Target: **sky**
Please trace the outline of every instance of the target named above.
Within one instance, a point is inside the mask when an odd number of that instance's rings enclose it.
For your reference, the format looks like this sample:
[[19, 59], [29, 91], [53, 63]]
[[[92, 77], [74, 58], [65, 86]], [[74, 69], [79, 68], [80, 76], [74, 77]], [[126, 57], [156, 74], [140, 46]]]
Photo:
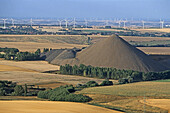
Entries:
[[29, 17], [36, 18], [74, 18], [72, 17], [79, 18], [142, 18], [161, 19], [159, 18], [165, 19], [169, 19], [170, 17], [170, 0], [0, 0], [0, 17], [8, 17], [29, 18]]

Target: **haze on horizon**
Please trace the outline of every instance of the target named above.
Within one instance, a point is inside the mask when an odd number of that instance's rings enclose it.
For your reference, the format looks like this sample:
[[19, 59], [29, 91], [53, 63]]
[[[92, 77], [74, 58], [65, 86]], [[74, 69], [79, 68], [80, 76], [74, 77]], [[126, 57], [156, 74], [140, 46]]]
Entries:
[[102, 19], [109, 18], [127, 18], [129, 19], [134, 18], [155, 19], [169, 19], [170, 17], [170, 12], [169, 14], [170, 9], [169, 4], [170, 6], [170, 0], [0, 0], [0, 18], [5, 17], [9, 18], [12, 17], [27, 18], [31, 17], [36, 18], [73, 18], [71, 17], [80, 18], [104, 18]]

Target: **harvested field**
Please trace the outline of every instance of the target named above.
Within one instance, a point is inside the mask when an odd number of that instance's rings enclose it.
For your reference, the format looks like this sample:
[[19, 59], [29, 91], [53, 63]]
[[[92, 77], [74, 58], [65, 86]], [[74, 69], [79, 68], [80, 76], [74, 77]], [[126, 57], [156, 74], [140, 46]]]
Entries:
[[0, 65], [0, 72], [9, 71], [19, 71], [32, 72], [37, 72], [32, 70], [31, 70], [19, 67], [12, 66], [6, 65]]
[[[148, 105], [157, 107], [168, 110], [169, 112], [170, 113], [170, 99], [147, 99], [145, 103]], [[139, 102], [144, 103], [144, 101], [142, 100]]]
[[165, 32], [169, 33], [170, 32], [170, 28], [165, 28], [161, 29], [131, 29], [134, 30], [142, 32]]
[[87, 39], [87, 36], [75, 35], [0, 35], [0, 42], [32, 42], [47, 43], [62, 43], [77, 44], [82, 44], [86, 43]]
[[131, 96], [129, 97], [136, 96], [142, 96], [147, 95], [145, 96], [159, 98], [159, 97], [164, 98], [170, 98], [170, 82], [138, 82], [140, 83], [135, 83], [120, 85], [108, 86], [102, 87], [88, 88], [84, 89], [79, 93], [86, 94], [103, 94], [107, 95], [124, 96]]
[[95, 113], [121, 113], [121, 112], [108, 109], [100, 107], [89, 105], [81, 103], [67, 102], [59, 102], [41, 101], [0, 101], [0, 113], [22, 113], [26, 111], [26, 112], [31, 113], [55, 113], [53, 112], [62, 113]]
[[170, 38], [168, 37], [145, 37], [131, 36], [121, 36], [124, 40], [129, 41], [157, 41], [170, 40]]
[[[17, 61], [19, 62], [15, 61], [1, 60], [0, 61], [0, 65], [5, 65], [11, 67], [9, 66], [14, 67], [12, 68], [6, 68], [5, 72], [6, 71], [11, 71], [11, 69], [14, 69], [15, 66], [15, 69], [20, 68], [18, 69], [22, 68], [23, 71], [25, 68], [25, 71], [30, 70], [38, 72], [42, 72], [52, 70], [59, 70], [59, 66], [49, 64], [48, 62], [44, 61]], [[14, 70], [17, 71], [19, 70]]]
[[170, 47], [136, 47], [145, 53], [148, 54], [157, 54], [166, 55], [170, 55]]
[[88, 46], [86, 45], [71, 44], [65, 43], [47, 43], [31, 42], [0, 42], [0, 47], [16, 48], [17, 48], [21, 51], [24, 51], [35, 52], [39, 47], [42, 51], [44, 47], [45, 48], [51, 48], [55, 49], [68, 48], [73, 48], [75, 47], [80, 48]]
[[[56, 83], [56, 87], [58, 82], [58, 84], [62, 84], [60, 83], [64, 84], [70, 84], [77, 85], [78, 83], [81, 84], [85, 84], [86, 82], [94, 80], [95, 81], [99, 83], [101, 83], [104, 79], [89, 78], [85, 77], [70, 75], [51, 74], [45, 73], [26, 72], [22, 72], [16, 71], [13, 72], [8, 71], [4, 72], [0, 72], [0, 80], [9, 80], [14, 82], [18, 82], [20, 84], [36, 84], [34, 85], [42, 84], [46, 84], [47, 87], [52, 85], [49, 84], [48, 86], [48, 83]], [[52, 87], [54, 87], [53, 85]]]

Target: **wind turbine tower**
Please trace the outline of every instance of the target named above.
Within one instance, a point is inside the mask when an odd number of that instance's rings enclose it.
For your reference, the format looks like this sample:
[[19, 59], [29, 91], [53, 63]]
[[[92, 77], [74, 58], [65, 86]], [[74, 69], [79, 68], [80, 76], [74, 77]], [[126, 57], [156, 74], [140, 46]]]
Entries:
[[61, 29], [62, 27], [62, 20], [58, 20], [60, 27]]
[[76, 26], [76, 19], [74, 18], [73, 25], [74, 29]]
[[31, 26], [32, 28], [33, 21], [31, 17], [30, 24], [31, 22]]
[[109, 20], [105, 20], [106, 26], [110, 25], [109, 24]]
[[126, 22], [128, 21], [123, 21], [124, 25], [124, 29], [126, 26]]
[[143, 20], [142, 23], [143, 29], [145, 29], [145, 22]]
[[4, 24], [3, 28], [5, 29], [6, 27], [6, 20], [8, 19], [2, 19]]
[[121, 21], [121, 20], [119, 20], [118, 23], [119, 24], [118, 26], [120, 29]]
[[160, 28], [163, 29], [164, 25], [164, 21], [161, 21], [160, 19]]
[[14, 19], [11, 18], [12, 25], [14, 28]]
[[85, 18], [85, 25], [87, 29], [88, 23], [88, 22]]
[[68, 20], [65, 19], [65, 26], [67, 29], [68, 25]]

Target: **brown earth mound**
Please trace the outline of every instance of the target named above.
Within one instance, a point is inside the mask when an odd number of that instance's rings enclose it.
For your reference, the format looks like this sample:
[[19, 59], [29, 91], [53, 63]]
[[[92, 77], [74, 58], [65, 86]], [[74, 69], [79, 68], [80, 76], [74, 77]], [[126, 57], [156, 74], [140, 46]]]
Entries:
[[82, 51], [77, 53], [76, 57], [71, 59], [65, 59], [58, 61], [60, 60], [54, 59], [52, 60], [53, 64], [63, 65], [66, 64], [77, 65], [82, 64], [94, 66], [103, 67], [113, 67], [119, 69], [127, 69], [145, 72], [155, 71], [154, 72], [167, 70], [167, 68], [159, 63], [153, 60], [147, 55], [138, 49], [134, 47], [121, 38], [115, 35], [112, 36], [104, 39], [90, 46], [86, 49], [82, 50]]

